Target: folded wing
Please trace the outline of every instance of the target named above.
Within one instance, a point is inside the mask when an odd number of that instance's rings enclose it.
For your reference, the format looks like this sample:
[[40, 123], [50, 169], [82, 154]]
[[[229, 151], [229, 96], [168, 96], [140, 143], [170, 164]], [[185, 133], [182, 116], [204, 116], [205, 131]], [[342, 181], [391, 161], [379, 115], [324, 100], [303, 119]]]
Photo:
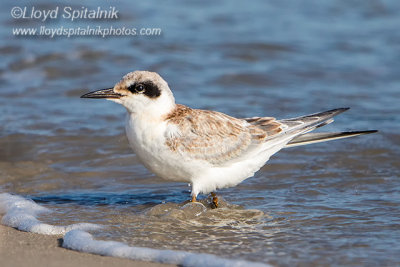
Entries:
[[349, 109], [347, 108], [341, 108], [290, 119], [278, 120], [271, 117], [257, 117], [238, 119], [219, 112], [212, 111], [191, 109], [182, 105], [177, 105], [176, 110], [167, 117], [168, 129], [166, 135], [166, 145], [175, 152], [180, 154], [186, 158], [204, 160], [213, 165], [220, 166], [236, 161], [240, 161], [259, 154], [265, 151], [270, 151], [271, 155], [283, 147], [288, 147], [315, 143], [349, 137], [369, 133], [374, 131], [351, 132], [335, 133], [307, 133], [317, 128], [333, 122], [333, 117]]
[[268, 118], [268, 120], [259, 121], [260, 126], [249, 124], [246, 120], [234, 118], [222, 113], [212, 111], [191, 109], [182, 105], [177, 105], [177, 109], [167, 117], [170, 131], [166, 133], [166, 143], [169, 148], [177, 153], [181, 154], [187, 158], [204, 160], [214, 165], [223, 165], [232, 160], [240, 158], [260, 149], [267, 139], [281, 132], [280, 124], [274, 118]]

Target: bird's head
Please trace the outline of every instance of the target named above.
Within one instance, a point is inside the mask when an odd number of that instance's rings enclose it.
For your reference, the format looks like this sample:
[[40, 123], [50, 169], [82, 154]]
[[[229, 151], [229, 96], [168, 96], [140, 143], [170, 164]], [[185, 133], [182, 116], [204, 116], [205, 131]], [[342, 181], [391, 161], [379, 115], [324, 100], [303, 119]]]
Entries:
[[105, 99], [113, 101], [122, 105], [126, 108], [129, 113], [135, 116], [145, 115], [154, 118], [161, 117], [175, 108], [175, 101], [172, 93], [166, 81], [158, 74], [154, 72], [144, 71], [135, 71], [127, 74], [112, 88], [104, 89], [95, 91], [82, 95], [81, 98], [88, 98]]

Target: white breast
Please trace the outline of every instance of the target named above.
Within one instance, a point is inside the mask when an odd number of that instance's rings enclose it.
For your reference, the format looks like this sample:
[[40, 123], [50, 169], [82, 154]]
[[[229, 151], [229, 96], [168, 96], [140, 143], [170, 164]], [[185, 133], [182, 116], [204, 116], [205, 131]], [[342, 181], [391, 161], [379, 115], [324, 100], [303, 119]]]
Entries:
[[181, 158], [175, 153], [170, 150], [165, 144], [165, 139], [167, 124], [163, 122], [139, 119], [128, 114], [126, 125], [126, 132], [130, 145], [143, 165], [158, 176], [164, 179], [185, 182], [190, 182], [195, 168], [188, 162]]

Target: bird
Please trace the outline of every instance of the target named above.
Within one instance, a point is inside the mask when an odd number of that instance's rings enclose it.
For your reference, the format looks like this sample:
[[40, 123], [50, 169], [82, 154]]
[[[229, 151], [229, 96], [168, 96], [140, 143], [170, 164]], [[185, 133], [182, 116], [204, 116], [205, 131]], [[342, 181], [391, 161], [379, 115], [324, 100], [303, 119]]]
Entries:
[[279, 120], [273, 117], [261, 117], [237, 118], [217, 111], [196, 109], [176, 103], [174, 96], [167, 82], [157, 72], [143, 71], [134, 71], [127, 74], [113, 87], [94, 91], [84, 94], [80, 98], [106, 99], [120, 104], [126, 108], [127, 114], [125, 124], [126, 135], [130, 145], [140, 162], [157, 176], [170, 181], [191, 183], [191, 202], [197, 202], [198, 194], [211, 194], [213, 208], [218, 207], [218, 198], [215, 193], [217, 189], [232, 187], [253, 176], [260, 168], [264, 166], [271, 156], [283, 148], [306, 145], [321, 142], [356, 136], [377, 132], [377, 130], [316, 133], [310, 132], [332, 122], [334, 117], [350, 108], [339, 108], [294, 118]]

